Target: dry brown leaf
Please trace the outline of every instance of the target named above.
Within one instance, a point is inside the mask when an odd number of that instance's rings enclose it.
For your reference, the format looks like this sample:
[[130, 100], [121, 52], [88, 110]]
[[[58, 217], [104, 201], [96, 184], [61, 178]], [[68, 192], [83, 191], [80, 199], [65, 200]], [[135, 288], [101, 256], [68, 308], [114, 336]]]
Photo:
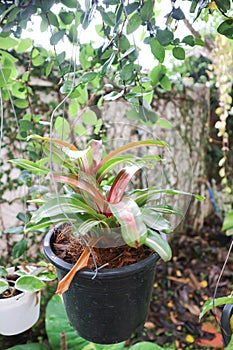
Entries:
[[90, 251], [87, 246], [73, 267], [69, 272], [58, 284], [57, 291], [56, 289], [56, 294], [62, 295], [60, 294], [62, 294], [69, 289], [69, 287], [77, 271], [78, 271], [87, 266], [90, 255]]
[[149, 321], [147, 321], [146, 323], [145, 321], [144, 327], [150, 330], [157, 328], [156, 327], [154, 323]]
[[168, 276], [167, 279], [174, 281], [174, 282], [184, 284], [189, 283], [190, 279], [189, 281], [189, 278], [179, 278], [172, 276]]
[[199, 307], [198, 306], [191, 303], [187, 303], [182, 301], [181, 299], [180, 301], [179, 301], [182, 306], [189, 310], [189, 311], [192, 315], [199, 316], [199, 315], [201, 311]]

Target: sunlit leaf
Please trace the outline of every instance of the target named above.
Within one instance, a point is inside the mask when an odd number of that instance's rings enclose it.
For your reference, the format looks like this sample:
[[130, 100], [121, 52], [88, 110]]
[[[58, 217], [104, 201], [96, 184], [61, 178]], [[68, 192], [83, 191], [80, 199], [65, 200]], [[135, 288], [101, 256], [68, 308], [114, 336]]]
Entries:
[[181, 47], [174, 47], [172, 51], [173, 55], [176, 59], [183, 60], [185, 59], [185, 50]]
[[67, 139], [70, 132], [70, 125], [68, 121], [65, 118], [58, 116], [56, 119], [54, 126], [55, 129], [58, 133], [63, 139]]
[[212, 298], [207, 300], [204, 305], [203, 304], [202, 310], [199, 316], [199, 319], [201, 319], [207, 312], [211, 310], [215, 307], [216, 307], [227, 304], [232, 304], [233, 302], [233, 297], [231, 293], [230, 295], [213, 299]]
[[8, 282], [4, 279], [2, 278], [0, 278], [0, 294], [1, 294], [9, 288]]
[[162, 64], [165, 58], [165, 50], [164, 48], [156, 38], [152, 38], [150, 41], [150, 45], [151, 51], [155, 58]]
[[92, 125], [91, 126], [96, 124], [97, 122], [97, 117], [95, 113], [91, 110], [86, 110], [83, 114], [82, 112], [81, 118], [84, 124], [88, 125]]
[[45, 287], [45, 283], [38, 278], [34, 276], [25, 275], [17, 279], [15, 286], [18, 290], [22, 291], [35, 292], [40, 290]]
[[139, 14], [137, 13], [136, 13], [132, 15], [129, 20], [126, 27], [126, 33], [129, 34], [133, 33], [140, 25], [141, 23], [141, 18]]
[[16, 259], [23, 255], [25, 252], [27, 248], [27, 241], [24, 239], [22, 239], [22, 240], [14, 244], [13, 249], [13, 258]]
[[229, 230], [233, 228], [233, 211], [229, 211], [231, 212], [227, 213], [224, 219], [222, 229], [224, 231]]

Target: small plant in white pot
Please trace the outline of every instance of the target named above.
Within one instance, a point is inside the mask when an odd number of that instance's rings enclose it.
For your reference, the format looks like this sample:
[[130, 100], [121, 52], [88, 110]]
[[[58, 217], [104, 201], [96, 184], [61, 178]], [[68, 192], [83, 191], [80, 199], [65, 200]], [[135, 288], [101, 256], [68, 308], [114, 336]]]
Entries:
[[6, 268], [0, 265], [0, 334], [6, 336], [12, 336], [24, 332], [33, 326], [38, 320], [40, 313], [40, 298], [41, 294], [40, 292], [45, 286], [45, 281], [51, 281], [56, 278], [56, 274], [50, 272], [44, 267], [39, 267], [23, 265], [19, 267], [14, 267]]

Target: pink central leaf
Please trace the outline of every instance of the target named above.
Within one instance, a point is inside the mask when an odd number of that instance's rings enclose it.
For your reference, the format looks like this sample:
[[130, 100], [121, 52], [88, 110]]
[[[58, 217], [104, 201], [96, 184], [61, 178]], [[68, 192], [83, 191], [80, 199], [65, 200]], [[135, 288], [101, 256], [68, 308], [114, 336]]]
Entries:
[[107, 197], [107, 202], [112, 203], [116, 203], [120, 202], [131, 179], [135, 174], [143, 165], [138, 165], [134, 164], [132, 165], [127, 167], [121, 170], [116, 177], [111, 187]]

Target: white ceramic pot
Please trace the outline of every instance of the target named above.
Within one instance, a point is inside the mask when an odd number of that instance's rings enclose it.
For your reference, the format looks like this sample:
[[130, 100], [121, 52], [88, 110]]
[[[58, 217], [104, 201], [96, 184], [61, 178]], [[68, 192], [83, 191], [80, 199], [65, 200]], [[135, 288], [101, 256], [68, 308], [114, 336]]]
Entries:
[[40, 311], [40, 299], [41, 293], [39, 292], [34, 293], [28, 292], [22, 292], [16, 296], [4, 299], [0, 299], [0, 334], [8, 336], [15, 335], [23, 332], [27, 330], [33, 326], [37, 321], [39, 317]]

